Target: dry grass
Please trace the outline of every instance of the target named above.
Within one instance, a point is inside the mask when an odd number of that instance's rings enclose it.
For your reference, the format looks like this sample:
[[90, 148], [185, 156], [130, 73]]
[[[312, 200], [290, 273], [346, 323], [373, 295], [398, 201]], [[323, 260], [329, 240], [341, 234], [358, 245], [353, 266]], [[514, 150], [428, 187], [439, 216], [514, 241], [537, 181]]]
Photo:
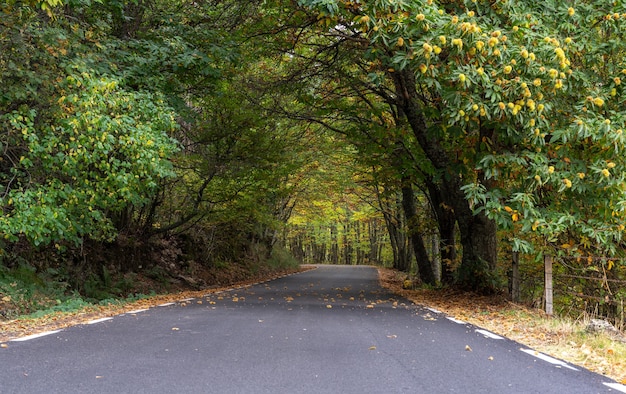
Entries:
[[501, 296], [479, 296], [475, 294], [448, 290], [430, 290], [426, 289], [408, 290], [402, 288], [404, 275], [389, 269], [379, 269], [381, 283], [390, 290], [418, 304], [436, 309], [454, 318], [465, 321], [516, 341], [538, 351], [607, 376], [626, 385], [626, 343], [615, 340], [606, 335], [590, 334], [585, 331], [586, 322], [557, 318], [550, 318], [540, 311], [512, 303]]

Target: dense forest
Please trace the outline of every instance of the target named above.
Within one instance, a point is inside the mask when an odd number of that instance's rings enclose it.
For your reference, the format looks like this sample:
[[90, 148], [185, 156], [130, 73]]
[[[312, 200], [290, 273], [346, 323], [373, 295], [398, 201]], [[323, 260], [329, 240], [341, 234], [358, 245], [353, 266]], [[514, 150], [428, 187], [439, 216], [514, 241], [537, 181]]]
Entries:
[[[608, 282], [624, 280], [623, 245], [626, 211], [625, 99], [622, 82], [626, 75], [626, 6], [620, 1], [583, 1], [287, 0], [246, 1], [234, 0], [180, 1], [176, 0], [14, 0], [0, 2], [0, 206], [0, 276], [5, 287], [28, 274], [95, 298], [123, 292], [123, 275], [141, 273], [166, 280], [169, 274], [198, 286], [209, 285], [212, 279], [198, 274], [206, 268], [249, 271], [285, 268], [299, 263], [374, 264], [396, 268], [428, 286], [451, 286], [485, 293], [506, 291], [512, 259], [521, 259], [522, 277], [535, 278], [545, 254], [560, 258], [582, 278], [598, 274], [607, 283], [589, 292], [603, 302], [623, 300], [625, 293]], [[531, 302], [539, 285], [530, 279], [525, 290]], [[581, 294], [586, 283], [569, 281], [566, 288]]]

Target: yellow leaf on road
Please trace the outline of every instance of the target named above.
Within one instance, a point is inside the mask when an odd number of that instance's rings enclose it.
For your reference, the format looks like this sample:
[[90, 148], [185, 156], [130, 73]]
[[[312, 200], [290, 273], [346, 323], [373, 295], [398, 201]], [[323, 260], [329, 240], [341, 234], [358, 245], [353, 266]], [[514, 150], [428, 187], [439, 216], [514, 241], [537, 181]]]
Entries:
[[371, 346], [370, 345], [369, 350], [376, 350], [376, 346]]
[[466, 351], [472, 351], [471, 347], [468, 345], [466, 345], [465, 348]]

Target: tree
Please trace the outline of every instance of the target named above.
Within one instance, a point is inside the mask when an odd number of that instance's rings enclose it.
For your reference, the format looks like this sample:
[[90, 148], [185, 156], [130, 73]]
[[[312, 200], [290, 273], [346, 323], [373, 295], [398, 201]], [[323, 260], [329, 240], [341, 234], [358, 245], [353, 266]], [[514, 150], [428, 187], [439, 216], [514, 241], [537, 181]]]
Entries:
[[[428, 174], [445, 199], [443, 203], [452, 208], [459, 229], [463, 251], [457, 279], [460, 285], [477, 290], [491, 287], [489, 276], [496, 263], [496, 223], [525, 221], [524, 230], [540, 230], [554, 240], [570, 231], [576, 231], [611, 249], [621, 237], [613, 215], [610, 219], [605, 213], [620, 210], [622, 178], [614, 176], [614, 149], [607, 149], [609, 140], [618, 151], [622, 142], [611, 135], [621, 128], [621, 115], [618, 110], [607, 111], [608, 98], [618, 96], [620, 63], [615, 54], [622, 53], [619, 45], [621, 14], [601, 8], [599, 2], [585, 2], [578, 11], [566, 4], [548, 3], [549, 16], [533, 2], [493, 3], [478, 1], [473, 3], [420, 1], [413, 2], [383, 1], [362, 4], [331, 0], [322, 2], [299, 2], [314, 8], [327, 30], [361, 43], [358, 47], [370, 62], [370, 78], [381, 86], [393, 86], [394, 92], [388, 98], [399, 110], [434, 170]], [[591, 212], [595, 218], [574, 219], [562, 200], [546, 200], [546, 187], [557, 192], [596, 191], [602, 200], [589, 199], [591, 195], [573, 195], [571, 201], [599, 201]], [[573, 165], [573, 158], [590, 149], [576, 150], [582, 141], [592, 144], [593, 154]], [[587, 173], [586, 168], [595, 173], [594, 182], [585, 181], [585, 188], [575, 188]], [[584, 41], [573, 34], [579, 35], [591, 33], [593, 39]], [[517, 182], [505, 182], [506, 175], [514, 176]], [[608, 228], [618, 230], [605, 235]], [[597, 78], [604, 73], [609, 79]], [[571, 107], [581, 112], [567, 111]]]
[[[2, 63], [2, 78], [8, 83], [1, 103], [0, 125], [2, 130], [3, 154], [1, 177], [4, 187], [2, 202], [4, 214], [0, 220], [0, 230], [6, 240], [15, 241], [22, 235], [35, 245], [67, 241], [78, 243], [86, 236], [96, 239], [110, 239], [116, 234], [112, 216], [128, 207], [145, 205], [154, 194], [160, 181], [173, 175], [170, 159], [177, 145], [168, 135], [176, 128], [173, 112], [158, 94], [124, 90], [116, 76], [99, 73], [69, 53], [69, 47], [80, 39], [75, 34], [63, 32], [61, 23], [43, 20], [22, 7], [22, 28], [15, 27], [5, 35]], [[17, 53], [23, 65], [14, 64]]]

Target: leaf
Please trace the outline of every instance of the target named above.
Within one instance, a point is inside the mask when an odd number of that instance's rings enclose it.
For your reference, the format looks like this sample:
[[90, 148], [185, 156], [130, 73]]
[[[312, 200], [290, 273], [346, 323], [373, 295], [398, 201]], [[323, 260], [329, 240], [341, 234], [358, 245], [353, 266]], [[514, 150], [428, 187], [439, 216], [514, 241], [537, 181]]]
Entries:
[[377, 349], [376, 346], [370, 346], [368, 350], [376, 350]]
[[327, 309], [332, 309], [332, 305], [329, 304], [327, 305], [326, 306]]
[[470, 351], [471, 353], [472, 350], [470, 346], [468, 345], [466, 345], [465, 348], [466, 351]]

